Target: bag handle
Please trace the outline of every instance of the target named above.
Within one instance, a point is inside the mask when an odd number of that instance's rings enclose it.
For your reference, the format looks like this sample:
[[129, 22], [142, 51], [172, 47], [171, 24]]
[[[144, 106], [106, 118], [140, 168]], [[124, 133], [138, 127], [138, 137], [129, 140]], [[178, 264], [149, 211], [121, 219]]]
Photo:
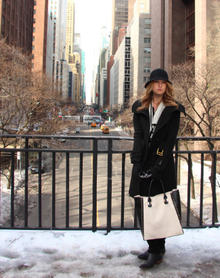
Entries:
[[[154, 179], [152, 179], [149, 186], [148, 201], [148, 207], [152, 207], [152, 201], [150, 195], [151, 191], [151, 187], [154, 181]], [[164, 204], [168, 204], [167, 197], [164, 187], [163, 182], [162, 184], [162, 180], [159, 180], [162, 188], [163, 189], [164, 199]]]

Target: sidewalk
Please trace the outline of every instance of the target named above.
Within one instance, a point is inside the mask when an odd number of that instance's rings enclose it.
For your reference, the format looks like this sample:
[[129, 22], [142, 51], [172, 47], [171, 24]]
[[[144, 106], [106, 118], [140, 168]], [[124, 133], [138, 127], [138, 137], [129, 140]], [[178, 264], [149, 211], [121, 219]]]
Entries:
[[202, 278], [211, 277], [216, 278], [220, 277], [220, 228], [208, 228], [204, 229], [184, 229], [183, 235], [166, 239], [166, 251], [161, 264], [157, 265], [150, 269], [143, 270], [138, 267], [144, 262], [136, 257], [147, 249], [147, 244], [143, 240], [140, 231], [113, 231], [106, 235], [105, 232], [77, 231], [30, 231], [0, 230], [0, 278], [27, 278], [31, 277], [38, 278], [47, 278], [51, 277], [58, 278], [80, 278], [84, 277], [97, 278], [137, 278], [141, 277], [168, 278]]

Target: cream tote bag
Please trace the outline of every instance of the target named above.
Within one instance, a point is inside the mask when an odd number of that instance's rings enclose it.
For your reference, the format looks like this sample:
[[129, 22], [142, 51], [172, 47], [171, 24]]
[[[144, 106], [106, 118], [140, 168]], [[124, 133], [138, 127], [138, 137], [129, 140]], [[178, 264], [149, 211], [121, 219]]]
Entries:
[[165, 192], [164, 187], [161, 180], [161, 185], [163, 189], [163, 193], [152, 197], [150, 197], [150, 193], [153, 179], [150, 184], [149, 191], [149, 197], [139, 196], [135, 196], [135, 198], [140, 198], [141, 204], [141, 217], [140, 224], [143, 237], [144, 240], [147, 240], [163, 238], [175, 236], [183, 234], [183, 231], [181, 223], [181, 211], [179, 190], [177, 189], [167, 192]]

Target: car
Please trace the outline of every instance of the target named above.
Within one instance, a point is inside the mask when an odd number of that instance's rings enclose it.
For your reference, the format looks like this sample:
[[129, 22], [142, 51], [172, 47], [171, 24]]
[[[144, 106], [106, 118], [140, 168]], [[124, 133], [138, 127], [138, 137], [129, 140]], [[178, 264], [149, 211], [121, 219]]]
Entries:
[[96, 121], [96, 123], [100, 125], [104, 124], [105, 121], [102, 119], [98, 118], [94, 120]]
[[109, 127], [105, 126], [104, 128], [103, 126], [102, 133], [105, 134], [109, 134]]
[[102, 131], [105, 126], [106, 128], [106, 125], [104, 124], [101, 125], [101, 129]]
[[[32, 174], [40, 173], [39, 172], [39, 160], [37, 160], [33, 162], [30, 168]], [[44, 161], [42, 159], [41, 164], [41, 173], [44, 173], [46, 168], [46, 165]]]
[[90, 126], [93, 121], [92, 120], [88, 120], [87, 122], [88, 126], [89, 124]]
[[91, 127], [96, 127], [96, 122], [94, 120], [91, 124]]

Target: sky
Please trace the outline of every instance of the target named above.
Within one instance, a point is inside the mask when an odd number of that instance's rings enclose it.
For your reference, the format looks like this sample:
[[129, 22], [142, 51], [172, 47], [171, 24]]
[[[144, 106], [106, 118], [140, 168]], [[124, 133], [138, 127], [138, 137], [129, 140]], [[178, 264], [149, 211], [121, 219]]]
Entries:
[[111, 30], [111, 20], [112, 12], [111, 14], [112, 6], [112, 0], [75, 0], [75, 18], [76, 16], [75, 25], [75, 32], [81, 34], [81, 46], [82, 50], [86, 53], [86, 86], [87, 96], [90, 96], [92, 80], [92, 72], [94, 68], [94, 49], [98, 47], [99, 40], [100, 36], [101, 27], [105, 26], [109, 31], [109, 35]]

